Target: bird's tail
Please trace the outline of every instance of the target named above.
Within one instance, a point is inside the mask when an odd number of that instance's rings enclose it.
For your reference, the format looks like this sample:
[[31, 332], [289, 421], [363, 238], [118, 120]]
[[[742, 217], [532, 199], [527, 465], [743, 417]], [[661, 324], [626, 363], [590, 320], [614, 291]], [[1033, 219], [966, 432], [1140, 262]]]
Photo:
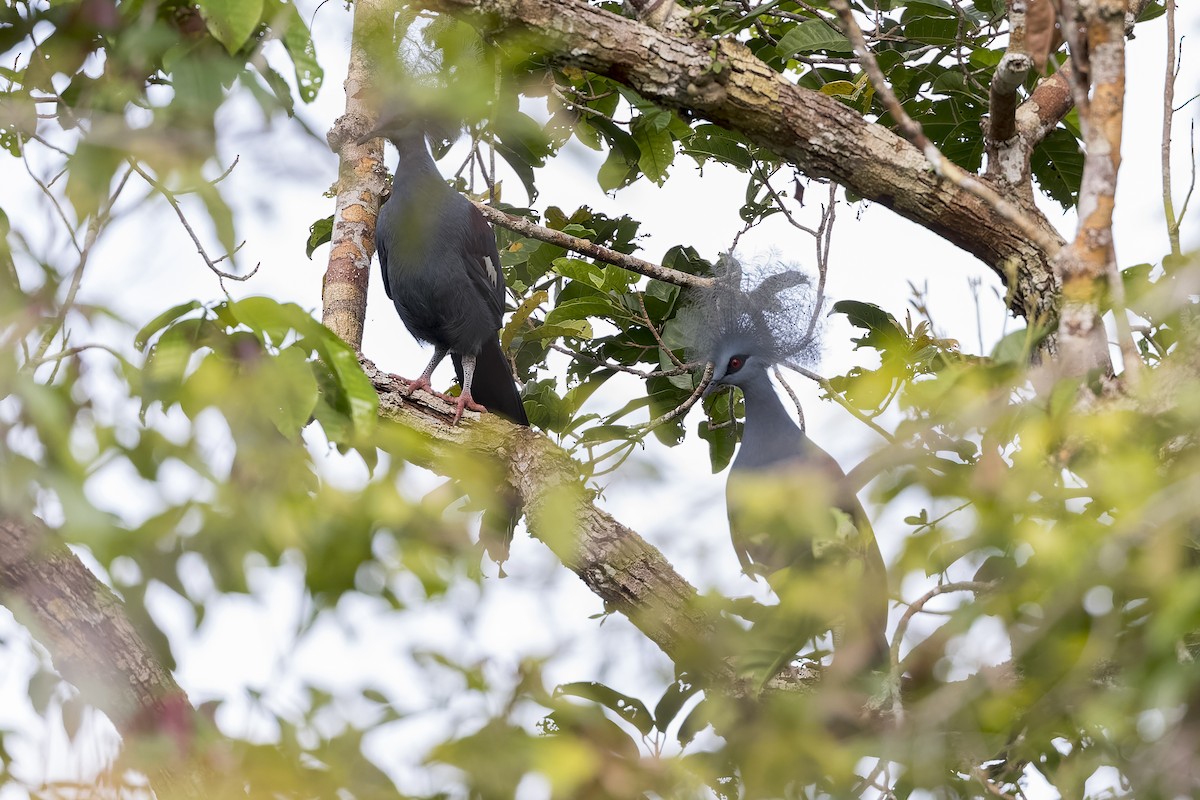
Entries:
[[[491, 412], [496, 413], [517, 424], [528, 426], [528, 420], [507, 359], [497, 338], [488, 338], [478, 354], [472, 382], [472, 397]], [[463, 378], [461, 358], [456, 354], [451, 355], [457, 378], [461, 386]]]
[[507, 486], [497, 491], [495, 503], [483, 509], [480, 526], [480, 541], [489, 558], [498, 564], [500, 577], [505, 577], [503, 565], [508, 557], [516, 526], [521, 516], [521, 507], [519, 498], [514, 491]]
[[[472, 397], [489, 410], [517, 424], [528, 426], [529, 422], [507, 358], [503, 352], [498, 338], [489, 338], [484, 344], [477, 356], [472, 383]], [[494, 502], [483, 509], [479, 539], [490, 557], [499, 564], [503, 575], [503, 563], [507, 558], [516, 525], [521, 515], [520, 501], [515, 492], [506, 486], [497, 490]], [[458, 381], [462, 383], [463, 375], [461, 360], [457, 354], [451, 354]]]

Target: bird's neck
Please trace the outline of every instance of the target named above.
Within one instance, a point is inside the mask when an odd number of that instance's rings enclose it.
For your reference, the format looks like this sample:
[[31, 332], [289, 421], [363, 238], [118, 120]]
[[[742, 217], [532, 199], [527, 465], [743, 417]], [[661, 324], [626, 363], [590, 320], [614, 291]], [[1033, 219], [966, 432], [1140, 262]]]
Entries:
[[796, 455], [805, 443], [805, 436], [781, 401], [765, 370], [752, 377], [743, 387], [745, 418], [740, 455], [773, 461], [772, 454]]
[[417, 131], [411, 131], [396, 136], [391, 139], [399, 154], [399, 160], [396, 172], [397, 178], [413, 177], [427, 175], [435, 175], [440, 181], [440, 175], [426, 145], [424, 133]]

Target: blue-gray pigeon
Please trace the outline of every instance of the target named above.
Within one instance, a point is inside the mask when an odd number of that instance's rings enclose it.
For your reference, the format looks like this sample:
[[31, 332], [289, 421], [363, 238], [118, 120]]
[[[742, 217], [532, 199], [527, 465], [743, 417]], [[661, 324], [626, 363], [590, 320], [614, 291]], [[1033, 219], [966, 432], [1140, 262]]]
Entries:
[[417, 339], [434, 345], [434, 355], [423, 373], [409, 384], [409, 391], [431, 390], [431, 376], [446, 354], [450, 354], [462, 390], [458, 398], [444, 398], [456, 406], [455, 424], [464, 410], [493, 411], [520, 425], [529, 425], [509, 364], [498, 339], [504, 308], [505, 284], [494, 233], [482, 214], [467, 199], [450, 188], [439, 173], [428, 150], [423, 125], [403, 115], [386, 116], [375, 129], [359, 141], [385, 136], [396, 148], [400, 155], [389, 198], [379, 211], [375, 238], [385, 289], [409, 332]]
[[841, 663], [845, 675], [885, 665], [888, 649], [885, 635], [888, 605], [886, 570], [867, 515], [837, 462], [807, 436], [782, 403], [767, 370], [775, 364], [812, 355], [817, 350], [814, 299], [809, 279], [802, 272], [775, 268], [757, 276], [745, 276], [743, 265], [727, 256], [719, 266], [718, 284], [693, 305], [690, 337], [700, 357], [711, 361], [715, 369], [707, 394], [729, 387], [740, 389], [745, 403], [742, 438], [726, 485], [732, 542], [745, 573], [765, 577], [784, 603], [819, 621], [815, 629], [835, 631], [835, 667]]
[[[423, 373], [409, 384], [409, 393], [423, 388], [455, 405], [454, 423], [458, 424], [464, 409], [495, 412], [513, 422], [527, 427], [528, 419], [508, 361], [497, 336], [502, 323], [506, 287], [493, 229], [475, 206], [445, 183], [428, 151], [424, 126], [404, 113], [384, 117], [360, 142], [381, 136], [390, 140], [400, 154], [389, 197], [380, 210], [376, 225], [376, 244], [385, 290], [406, 327], [417, 340], [434, 344], [433, 356]], [[480, 536], [491, 557], [501, 565], [505, 561], [520, 513], [519, 501], [512, 491], [502, 486], [496, 501], [484, 508]], [[432, 372], [448, 353], [462, 389], [457, 399], [432, 391]]]

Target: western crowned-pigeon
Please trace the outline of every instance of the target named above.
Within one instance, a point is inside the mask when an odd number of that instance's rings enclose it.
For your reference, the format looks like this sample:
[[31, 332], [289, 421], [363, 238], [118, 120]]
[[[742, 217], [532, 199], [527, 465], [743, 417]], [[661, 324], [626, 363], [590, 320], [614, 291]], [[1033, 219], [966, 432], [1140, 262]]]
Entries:
[[438, 171], [427, 148], [423, 126], [404, 116], [387, 116], [360, 141], [385, 136], [400, 153], [390, 196], [379, 212], [375, 238], [385, 289], [407, 329], [417, 340], [434, 344], [434, 355], [422, 375], [410, 383], [409, 391], [431, 388], [431, 373], [449, 352], [462, 390], [457, 399], [446, 398], [456, 406], [455, 424], [465, 409], [493, 411], [516, 423], [528, 426], [528, 420], [508, 362], [497, 338], [504, 310], [505, 284], [494, 233], [480, 211], [447, 184]]
[[753, 577], [763, 576], [781, 598], [787, 591], [818, 622], [817, 630], [835, 630], [835, 665], [844, 665], [843, 674], [853, 674], [865, 667], [886, 665], [888, 647], [885, 635], [888, 606], [886, 570], [867, 515], [837, 462], [807, 436], [781, 402], [767, 370], [776, 363], [813, 355], [818, 348], [813, 317], [817, 310], [808, 277], [799, 271], [775, 269], [754, 281], [744, 274], [745, 267], [729, 256], [719, 266], [718, 283], [693, 305], [692, 337], [696, 352], [715, 365], [707, 395], [727, 387], [740, 389], [744, 400], [744, 424], [740, 443], [727, 480], [727, 502], [733, 544], [744, 571]]
[[[409, 393], [421, 388], [431, 391], [431, 375], [448, 352], [462, 390], [457, 399], [438, 394], [456, 407], [455, 425], [465, 409], [494, 412], [525, 427], [529, 423], [508, 360], [502, 350], [497, 333], [501, 327], [506, 287], [494, 233], [478, 208], [444, 182], [427, 148], [424, 126], [404, 114], [384, 117], [359, 143], [381, 136], [390, 140], [400, 154], [390, 196], [380, 209], [376, 226], [376, 244], [385, 290], [409, 332], [418, 340], [434, 344], [433, 357], [421, 375], [409, 384]], [[500, 488], [497, 502], [483, 509], [480, 537], [492, 558], [503, 565], [521, 512], [518, 500], [511, 490]]]

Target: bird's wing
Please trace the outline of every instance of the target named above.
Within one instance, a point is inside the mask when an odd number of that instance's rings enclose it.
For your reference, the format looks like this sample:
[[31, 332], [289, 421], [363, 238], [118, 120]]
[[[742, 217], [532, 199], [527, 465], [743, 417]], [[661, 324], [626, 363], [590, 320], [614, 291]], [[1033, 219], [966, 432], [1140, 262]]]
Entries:
[[468, 204], [468, 230], [466, 259], [468, 263], [471, 282], [488, 304], [498, 323], [504, 309], [505, 283], [494, 232], [480, 211], [473, 205]]
[[386, 217], [391, 212], [386, 201], [381, 208], [376, 220], [375, 239], [376, 249], [381, 270], [383, 283], [387, 297], [392, 300], [392, 291], [389, 283], [387, 262], [388, 256], [385, 232], [389, 229]]

